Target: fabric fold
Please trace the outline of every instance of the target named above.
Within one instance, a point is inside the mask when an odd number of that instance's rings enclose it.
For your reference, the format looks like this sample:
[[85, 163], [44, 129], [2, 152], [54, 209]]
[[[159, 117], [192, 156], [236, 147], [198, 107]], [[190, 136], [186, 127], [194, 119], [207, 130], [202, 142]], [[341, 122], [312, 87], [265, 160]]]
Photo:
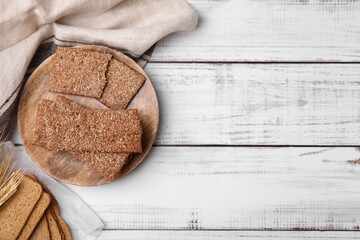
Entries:
[[[192, 30], [196, 25], [198, 18], [196, 11], [184, 0], [174, 0], [170, 1], [164, 0], [149, 1], [145, 0], [111, 0], [106, 2], [93, 0], [55, 1], [49, 1], [31, 0], [27, 1], [15, 0], [11, 2], [0, 0], [0, 31], [2, 35], [0, 43], [0, 97], [0, 132], [2, 136], [6, 136], [11, 115], [17, 97], [26, 71], [33, 56], [40, 43], [44, 40], [51, 41], [56, 45], [64, 45], [71, 46], [81, 44], [94, 44], [103, 45], [117, 49], [131, 55], [135, 58], [139, 57], [159, 40], [165, 36], [178, 31]], [[49, 40], [51, 36], [55, 37]]]

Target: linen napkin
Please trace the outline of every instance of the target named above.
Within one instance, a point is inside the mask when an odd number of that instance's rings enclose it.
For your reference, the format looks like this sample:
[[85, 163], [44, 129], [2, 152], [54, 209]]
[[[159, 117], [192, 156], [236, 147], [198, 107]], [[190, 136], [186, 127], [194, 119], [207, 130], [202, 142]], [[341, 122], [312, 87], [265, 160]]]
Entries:
[[39, 169], [36, 165], [28, 156], [24, 149], [19, 147], [15, 147], [11, 142], [0, 143], [0, 149], [2, 149], [2, 154], [6, 154], [12, 151], [15, 151], [14, 159], [16, 160], [16, 169], [26, 169], [28, 173], [34, 173], [38, 179], [46, 184], [57, 200], [60, 207], [60, 215], [67, 223], [70, 229], [74, 240], [95, 240], [100, 233], [104, 225], [98, 216], [73, 192], [62, 184], [55, 180]]
[[[0, 136], [6, 137], [9, 127], [9, 121], [14, 111], [25, 74], [29, 75], [43, 60], [54, 52], [57, 45], [71, 46], [81, 44], [94, 44], [103, 45], [117, 49], [134, 57], [138, 58], [159, 40], [165, 36], [176, 31], [191, 30], [196, 26], [198, 17], [194, 9], [184, 0], [109, 0], [105, 1], [91, 0], [53, 0], [49, 1], [35, 0], [14, 0], [10, 1], [0, 0], [0, 101]], [[29, 65], [32, 58], [32, 64], [28, 70]]]

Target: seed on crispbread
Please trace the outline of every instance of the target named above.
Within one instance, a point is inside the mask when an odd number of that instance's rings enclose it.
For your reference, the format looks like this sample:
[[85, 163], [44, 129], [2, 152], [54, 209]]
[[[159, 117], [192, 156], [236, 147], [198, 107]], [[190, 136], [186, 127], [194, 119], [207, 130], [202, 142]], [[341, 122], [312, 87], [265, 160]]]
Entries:
[[110, 62], [108, 67], [107, 76], [107, 83], [104, 89], [100, 100], [103, 104], [112, 109], [125, 109], [143, 85], [145, 81], [145, 77], [130, 67], [121, 62], [114, 58]]
[[[117, 153], [121, 152], [126, 153], [142, 151], [141, 141], [142, 129], [136, 109], [115, 111], [111, 110], [97, 109], [87, 109], [64, 97], [59, 96], [54, 105], [48, 100], [39, 104], [38, 111], [42, 112], [37, 116], [44, 119], [37, 122], [46, 122], [36, 129], [36, 135], [41, 135], [36, 137], [34, 144], [41, 146], [53, 151], [59, 150], [73, 152], [108, 152]], [[38, 138], [47, 140], [37, 141]]]
[[76, 48], [62, 47], [57, 47], [55, 58], [55, 62], [52, 69], [52, 74], [51, 83], [49, 89], [50, 92], [55, 92], [72, 94], [97, 98], [101, 97], [104, 88], [106, 84], [106, 73], [109, 61], [113, 57], [110, 54]]
[[86, 165], [93, 169], [100, 175], [112, 182], [125, 164], [130, 154], [124, 153], [99, 153], [87, 152], [83, 153], [75, 152], [71, 152], [71, 154], [80, 160]]

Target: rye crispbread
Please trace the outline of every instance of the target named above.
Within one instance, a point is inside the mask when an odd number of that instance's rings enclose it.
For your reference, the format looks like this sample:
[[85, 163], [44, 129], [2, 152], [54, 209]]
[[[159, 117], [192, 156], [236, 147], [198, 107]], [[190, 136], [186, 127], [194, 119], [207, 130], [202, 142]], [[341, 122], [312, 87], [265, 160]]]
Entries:
[[29, 239], [29, 238], [35, 229], [44, 214], [46, 210], [50, 204], [51, 200], [50, 195], [45, 192], [43, 192], [39, 200], [35, 206], [29, 218], [26, 223], [17, 239], [18, 240], [25, 240]]
[[[85, 164], [93, 169], [102, 176], [108, 180], [113, 181], [116, 176], [120, 171], [127, 161], [129, 157], [129, 153], [108, 153], [80, 152], [69, 152], [74, 156], [80, 160]], [[82, 106], [64, 97], [59, 97], [56, 99], [64, 104], [73, 104], [74, 109]], [[133, 131], [141, 132], [141, 129], [136, 129]], [[134, 122], [138, 124], [138, 121]], [[103, 123], [106, 124], [108, 123]]]
[[[79, 152], [71, 152], [71, 154], [93, 169], [108, 180], [113, 181], [115, 177], [119, 172], [125, 163], [129, 156], [129, 153], [99, 153], [87, 152], [83, 153]], [[37, 144], [47, 148], [46, 142], [47, 142], [46, 132], [51, 130], [47, 129], [47, 124], [51, 122], [51, 118], [46, 118], [43, 111], [49, 111], [45, 109], [47, 106], [51, 112], [51, 109], [56, 107], [56, 102], [44, 99], [43, 102], [39, 106], [38, 116], [37, 123], [38, 125], [36, 137]], [[72, 111], [78, 111], [81, 116], [82, 106], [63, 97], [61, 97], [57, 100], [63, 104], [72, 104]], [[69, 109], [67, 108], [63, 106], [64, 109]]]
[[43, 192], [41, 185], [30, 178], [26, 176], [24, 176], [20, 183], [16, 192], [0, 209], [0, 235], [2, 240], [12, 239], [16, 239], [19, 235], [40, 198]]
[[55, 58], [55, 62], [52, 69], [52, 74], [51, 83], [49, 89], [50, 92], [55, 92], [72, 94], [97, 98], [101, 97], [104, 88], [106, 84], [106, 73], [109, 62], [113, 55], [110, 54], [76, 48], [62, 47], [58, 46], [56, 51]]
[[143, 85], [145, 81], [145, 77], [130, 67], [121, 62], [114, 58], [112, 58], [108, 66], [107, 76], [107, 83], [103, 91], [103, 93], [99, 101], [108, 107], [112, 109], [125, 109]]
[[47, 220], [45, 214], [41, 219], [39, 223], [29, 239], [32, 240], [51, 240], [50, 236], [50, 232]]
[[38, 105], [36, 121], [36, 128], [35, 141], [37, 145], [42, 146], [46, 146], [47, 141], [46, 140], [46, 133], [48, 122], [52, 119], [47, 119], [45, 115], [49, 110], [49, 109], [53, 109], [57, 106], [54, 105], [57, 104], [53, 101], [47, 100], [48, 99], [43, 99], [41, 104]]
[[[114, 153], [123, 152], [142, 152], [141, 142], [142, 128], [137, 113], [137, 109], [115, 111], [111, 110], [97, 109], [87, 109], [64, 97], [58, 96], [56, 103], [54, 104], [49, 100], [44, 100], [39, 104], [37, 117], [42, 118], [36, 121], [39, 123], [46, 122], [46, 124], [39, 124], [36, 129], [36, 138], [34, 144], [45, 147], [50, 150], [60, 150], [72, 152], [110, 152]], [[43, 129], [45, 125], [47, 130]]]
[[[84, 112], [87, 118], [87, 124], [94, 126], [97, 124], [101, 126], [96, 126], [98, 131], [103, 130], [107, 128], [114, 131], [114, 134], [142, 134], [142, 130], [139, 118], [138, 117], [138, 113], [136, 109], [120, 110], [116, 111], [107, 109], [93, 109], [87, 108], [63, 96], [58, 95], [56, 99], [57, 106], [68, 111], [73, 112], [73, 111], [81, 113]], [[80, 115], [81, 118], [84, 115]]]
[[94, 153], [90, 152], [82, 153], [71, 152], [71, 154], [80, 160], [86, 165], [90, 167], [95, 170], [98, 174], [102, 176], [109, 181], [113, 181], [127, 161], [129, 154], [125, 153]]

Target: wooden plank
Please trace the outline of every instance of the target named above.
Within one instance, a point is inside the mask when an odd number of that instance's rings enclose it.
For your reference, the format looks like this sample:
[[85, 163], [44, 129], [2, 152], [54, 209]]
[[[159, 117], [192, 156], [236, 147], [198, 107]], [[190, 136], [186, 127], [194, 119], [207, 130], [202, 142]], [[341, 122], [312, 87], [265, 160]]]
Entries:
[[307, 61], [312, 62], [325, 61], [348, 62], [360, 60], [360, 6], [360, 1], [338, 0], [330, 1], [316, 0], [304, 1], [282, 0], [263, 0], [259, 1], [253, 0], [223, 0], [219, 1], [199, 0], [190, 0], [191, 5], [199, 12], [199, 25], [195, 30], [188, 32], [180, 32], [167, 37], [158, 43], [150, 61], [178, 61], [223, 62], [236, 61], [240, 62], [257, 61], [283, 61], [300, 62]]
[[[170, 64], [154, 63], [147, 65], [146, 70], [155, 87], [159, 99], [160, 109], [160, 117], [159, 130], [155, 144], [160, 145], [210, 145], [214, 144], [237, 145], [360, 145], [360, 64], [199, 64]], [[21, 142], [16, 131], [12, 135], [12, 139], [16, 144]]]
[[192, 144], [201, 145], [205, 144], [252, 145], [360, 145], [360, 83], [359, 64], [296, 64], [292, 65], [286, 64], [225, 64], [221, 65], [213, 64], [149, 64], [146, 70], [154, 83], [159, 98], [160, 108], [160, 125], [158, 135], [155, 143], [159, 145], [166, 144]]
[[340, 230], [360, 230], [360, 190], [359, 186], [360, 176], [360, 165], [348, 163], [347, 160], [355, 160], [360, 158], [359, 148], [345, 147], [340, 148], [320, 147], [315, 148], [292, 147], [275, 148], [263, 147], [154, 147], [147, 158], [134, 172], [119, 180], [107, 185], [87, 188], [67, 185], [95, 210], [105, 224], [105, 229], [140, 230], [164, 230], [168, 229], [187, 230]]
[[98, 239], [99, 240], [111, 239], [144, 240], [144, 239], [151, 240], [181, 240], [185, 239], [192, 240], [218, 240], [229, 239], [266, 240], [288, 240], [295, 239], [318, 240], [322, 239], [326, 240], [331, 239], [335, 239], [339, 240], [342, 239], [347, 240], [360, 239], [360, 232], [350, 231], [325, 231], [321, 232], [317, 231], [159, 231], [153, 230], [149, 231], [143, 230], [144, 231], [124, 230], [109, 230], [105, 231], [102, 231]]

